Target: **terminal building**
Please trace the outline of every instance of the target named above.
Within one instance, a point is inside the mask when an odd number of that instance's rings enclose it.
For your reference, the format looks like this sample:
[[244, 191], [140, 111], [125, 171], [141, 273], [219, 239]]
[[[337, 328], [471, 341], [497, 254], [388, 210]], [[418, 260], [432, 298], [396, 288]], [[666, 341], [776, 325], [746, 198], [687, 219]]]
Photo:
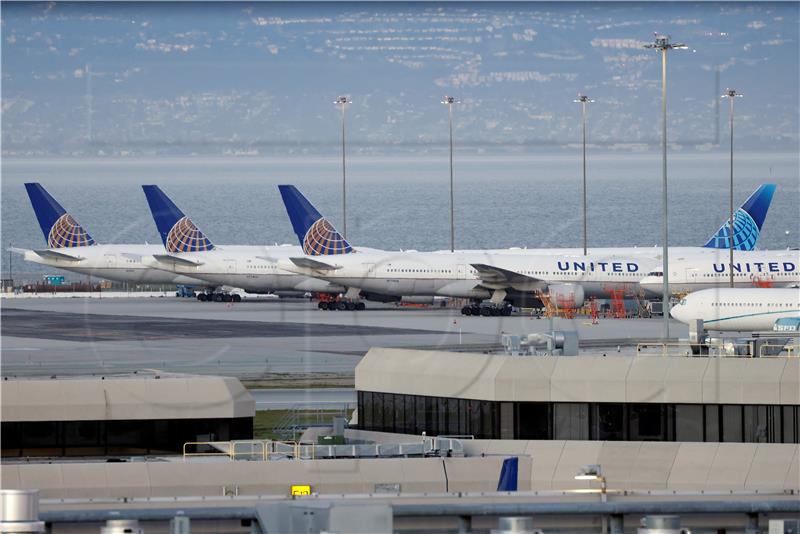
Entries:
[[359, 365], [356, 374], [358, 429], [388, 433], [467, 436], [488, 440], [550, 440], [766, 443], [800, 443], [800, 358], [723, 358], [595, 356], [560, 357], [491, 355], [373, 348]]
[[2, 386], [2, 457], [119, 456], [166, 454], [180, 454], [186, 442], [252, 439], [255, 402], [238, 380], [231, 378], [168, 374], [138, 373], [120, 376], [65, 378], [28, 378], [4, 379]]

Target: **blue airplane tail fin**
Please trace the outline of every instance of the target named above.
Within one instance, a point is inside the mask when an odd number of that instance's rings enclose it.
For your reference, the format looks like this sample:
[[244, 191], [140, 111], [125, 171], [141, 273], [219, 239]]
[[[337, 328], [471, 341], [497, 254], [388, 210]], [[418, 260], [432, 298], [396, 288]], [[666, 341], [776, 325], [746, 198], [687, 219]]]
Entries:
[[[733, 221], [733, 250], [748, 251], [755, 249], [759, 236], [776, 188], [775, 184], [763, 184], [754, 192], [734, 214]], [[723, 225], [709, 240], [703, 247], [726, 249], [730, 249], [730, 218]]]
[[68, 248], [94, 245], [95, 241], [59, 203], [38, 183], [24, 183], [26, 190], [47, 244], [49, 248]]
[[278, 185], [286, 209], [294, 230], [306, 255], [318, 256], [325, 255], [335, 255], [351, 253], [353, 249], [350, 245], [328, 220], [323, 217], [319, 212], [297, 188], [291, 185]]
[[502, 466], [500, 476], [498, 483], [497, 491], [517, 491], [518, 487], [518, 457], [511, 457], [505, 459]]
[[214, 249], [214, 245], [192, 221], [155, 185], [142, 185], [143, 189], [159, 233], [166, 250], [172, 253], [206, 251]]

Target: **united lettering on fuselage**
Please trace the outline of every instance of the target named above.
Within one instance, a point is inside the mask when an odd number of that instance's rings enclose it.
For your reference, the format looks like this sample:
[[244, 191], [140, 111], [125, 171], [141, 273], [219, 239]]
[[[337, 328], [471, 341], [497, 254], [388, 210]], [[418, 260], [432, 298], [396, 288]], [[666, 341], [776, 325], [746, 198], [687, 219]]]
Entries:
[[[797, 267], [795, 263], [791, 262], [737, 262], [732, 264], [733, 272], [738, 273], [778, 273], [783, 272], [788, 273], [795, 272]], [[724, 273], [728, 271], [729, 264], [724, 262], [712, 264], [715, 273]]]
[[621, 272], [634, 273], [639, 272], [639, 264], [631, 262], [611, 262], [605, 261], [601, 262], [557, 261], [558, 269], [563, 272], [573, 271], [578, 272]]

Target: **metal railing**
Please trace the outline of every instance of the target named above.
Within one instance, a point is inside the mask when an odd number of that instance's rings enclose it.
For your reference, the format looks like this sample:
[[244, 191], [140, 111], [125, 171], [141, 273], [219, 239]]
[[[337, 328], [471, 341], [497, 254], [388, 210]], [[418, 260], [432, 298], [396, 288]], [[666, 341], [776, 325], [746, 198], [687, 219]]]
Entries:
[[341, 458], [382, 458], [420, 456], [464, 456], [464, 451], [461, 439], [473, 437], [466, 436], [459, 439], [448, 437], [425, 437], [416, 442], [402, 443], [384, 443], [328, 445], [305, 442], [269, 440], [236, 440], [224, 442], [186, 442], [183, 447], [183, 461], [198, 457], [227, 457], [229, 461], [307, 460]]
[[[728, 342], [703, 344], [686, 342], [659, 343], [649, 342], [636, 344], [636, 355], [647, 356], [675, 356], [690, 357], [694, 356], [711, 357], [732, 357], [745, 358], [754, 356], [751, 352], [752, 344], [732, 341]], [[800, 357], [800, 344], [772, 343], [758, 343], [758, 357], [787, 358]], [[653, 348], [658, 352], [652, 352]]]
[[[800, 344], [776, 344], [764, 343], [760, 345], [759, 352], [759, 357], [778, 357], [795, 358], [800, 357]], [[783, 352], [787, 352], [784, 357]]]

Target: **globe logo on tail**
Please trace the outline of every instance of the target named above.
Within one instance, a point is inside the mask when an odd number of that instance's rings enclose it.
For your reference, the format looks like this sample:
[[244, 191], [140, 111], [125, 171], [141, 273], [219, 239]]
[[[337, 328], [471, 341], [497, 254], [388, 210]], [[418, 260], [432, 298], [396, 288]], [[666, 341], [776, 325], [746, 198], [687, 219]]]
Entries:
[[[733, 248], [736, 250], [752, 250], [754, 249], [760, 233], [757, 225], [753, 218], [744, 209], [738, 209], [734, 216], [733, 233]], [[730, 228], [729, 224], [725, 224], [712, 239], [711, 242], [715, 248], [730, 248], [730, 242], [729, 238]]]
[[178, 220], [169, 232], [165, 243], [167, 251], [172, 253], [183, 252], [192, 252], [212, 250], [214, 246], [196, 226], [191, 220], [184, 216]]
[[307, 231], [303, 241], [303, 249], [305, 254], [314, 256], [327, 255], [334, 255], [351, 253], [353, 250], [349, 244], [326, 219], [322, 218], [314, 223]]
[[66, 248], [95, 245], [95, 241], [89, 235], [68, 213], [63, 213], [52, 226], [48, 236], [48, 246], [51, 248]]

